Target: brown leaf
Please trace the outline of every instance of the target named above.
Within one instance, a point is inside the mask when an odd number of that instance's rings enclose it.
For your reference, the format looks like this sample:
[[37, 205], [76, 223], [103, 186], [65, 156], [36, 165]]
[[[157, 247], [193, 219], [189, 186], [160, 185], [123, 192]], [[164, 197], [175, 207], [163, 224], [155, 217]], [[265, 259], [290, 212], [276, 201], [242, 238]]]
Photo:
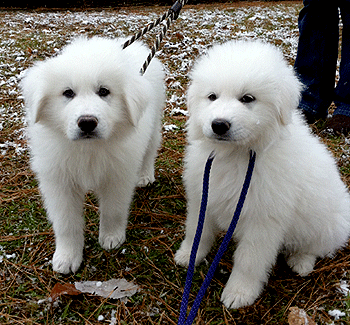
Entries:
[[288, 324], [291, 325], [316, 325], [315, 321], [310, 318], [307, 314], [306, 311], [297, 307], [293, 307], [289, 308], [290, 312], [288, 316]]
[[69, 295], [74, 296], [72, 295], [77, 295], [81, 294], [81, 292], [75, 288], [74, 284], [68, 283], [60, 284], [62, 283], [56, 283], [51, 292], [50, 297], [53, 303], [57, 298], [58, 298], [62, 296], [63, 295]]

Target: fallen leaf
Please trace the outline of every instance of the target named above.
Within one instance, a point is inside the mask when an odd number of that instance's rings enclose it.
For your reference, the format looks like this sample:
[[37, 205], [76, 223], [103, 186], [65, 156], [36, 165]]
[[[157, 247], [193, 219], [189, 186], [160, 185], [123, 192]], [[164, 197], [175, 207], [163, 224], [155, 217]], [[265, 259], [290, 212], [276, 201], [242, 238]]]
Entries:
[[50, 297], [52, 302], [56, 301], [55, 300], [63, 295], [78, 295], [82, 293], [76, 289], [74, 285], [70, 283], [66, 283], [62, 284], [60, 283], [56, 283], [51, 292]]
[[289, 308], [290, 312], [288, 316], [288, 324], [291, 325], [317, 325], [314, 320], [313, 320], [307, 315], [306, 311], [297, 307], [293, 307]]
[[124, 279], [111, 279], [111, 280], [100, 282], [102, 281], [91, 281], [75, 282], [75, 288], [83, 293], [89, 293], [101, 296], [101, 297], [115, 299], [122, 299], [126, 297], [129, 297], [140, 291], [140, 287], [136, 285], [131, 282], [129, 282]]

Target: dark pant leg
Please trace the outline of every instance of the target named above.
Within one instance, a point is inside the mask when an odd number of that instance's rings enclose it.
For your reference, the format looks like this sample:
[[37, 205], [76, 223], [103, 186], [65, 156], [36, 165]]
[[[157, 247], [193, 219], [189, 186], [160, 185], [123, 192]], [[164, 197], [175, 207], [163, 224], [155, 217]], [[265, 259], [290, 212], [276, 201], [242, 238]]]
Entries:
[[328, 108], [334, 98], [335, 76], [338, 51], [339, 27], [339, 18], [338, 1], [318, 0], [303, 0], [304, 6], [300, 13], [298, 24], [300, 33], [298, 49], [295, 64], [295, 69], [301, 81], [305, 86], [302, 95], [299, 107], [307, 112], [319, 117], [325, 118], [328, 113]]

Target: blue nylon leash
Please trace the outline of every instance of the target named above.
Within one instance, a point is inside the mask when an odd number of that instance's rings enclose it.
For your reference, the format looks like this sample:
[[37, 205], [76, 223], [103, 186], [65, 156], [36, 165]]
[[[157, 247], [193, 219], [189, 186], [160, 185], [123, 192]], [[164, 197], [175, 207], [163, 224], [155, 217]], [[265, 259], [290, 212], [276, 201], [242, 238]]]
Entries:
[[249, 187], [255, 163], [256, 153], [251, 151], [250, 153], [250, 157], [245, 179], [239, 199], [231, 222], [227, 232], [212, 263], [200, 289], [197, 295], [187, 318], [186, 318], [188, 303], [192, 282], [194, 272], [195, 260], [202, 232], [203, 228], [208, 197], [209, 183], [209, 176], [212, 163], [215, 156], [212, 151], [206, 163], [203, 179], [203, 183], [202, 198], [197, 228], [191, 252], [189, 265], [187, 273], [186, 281], [181, 304], [178, 325], [191, 325], [198, 311], [200, 304], [213, 277], [216, 269], [222, 257], [226, 250], [231, 239], [241, 213]]
[[202, 197], [200, 210], [197, 228], [192, 247], [190, 258], [184, 290], [180, 310], [180, 314], [179, 318], [178, 325], [182, 325], [185, 323], [187, 311], [188, 301], [191, 289], [192, 281], [195, 265], [195, 260], [201, 236], [204, 222], [208, 196], [209, 183], [209, 179], [210, 171], [213, 160], [215, 156], [213, 151], [209, 156], [205, 166], [203, 181]]

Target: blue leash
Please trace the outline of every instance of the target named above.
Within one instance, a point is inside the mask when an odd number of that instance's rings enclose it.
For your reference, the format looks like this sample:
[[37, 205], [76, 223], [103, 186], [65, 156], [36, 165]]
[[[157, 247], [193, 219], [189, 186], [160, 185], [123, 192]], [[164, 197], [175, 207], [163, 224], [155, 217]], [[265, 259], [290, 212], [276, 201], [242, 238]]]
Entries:
[[192, 324], [207, 289], [214, 275], [216, 269], [221, 259], [227, 248], [237, 224], [249, 187], [255, 163], [256, 153], [251, 151], [250, 154], [250, 158], [245, 179], [237, 206], [231, 222], [227, 232], [212, 263], [200, 289], [197, 295], [187, 318], [186, 318], [188, 303], [191, 287], [194, 272], [195, 260], [202, 232], [207, 204], [209, 185], [209, 176], [212, 163], [215, 156], [212, 152], [208, 158], [205, 167], [203, 182], [202, 198], [198, 222], [197, 228], [191, 252], [189, 265], [187, 273], [186, 281], [181, 303], [179, 320], [178, 321], [178, 325], [188, 325]]

